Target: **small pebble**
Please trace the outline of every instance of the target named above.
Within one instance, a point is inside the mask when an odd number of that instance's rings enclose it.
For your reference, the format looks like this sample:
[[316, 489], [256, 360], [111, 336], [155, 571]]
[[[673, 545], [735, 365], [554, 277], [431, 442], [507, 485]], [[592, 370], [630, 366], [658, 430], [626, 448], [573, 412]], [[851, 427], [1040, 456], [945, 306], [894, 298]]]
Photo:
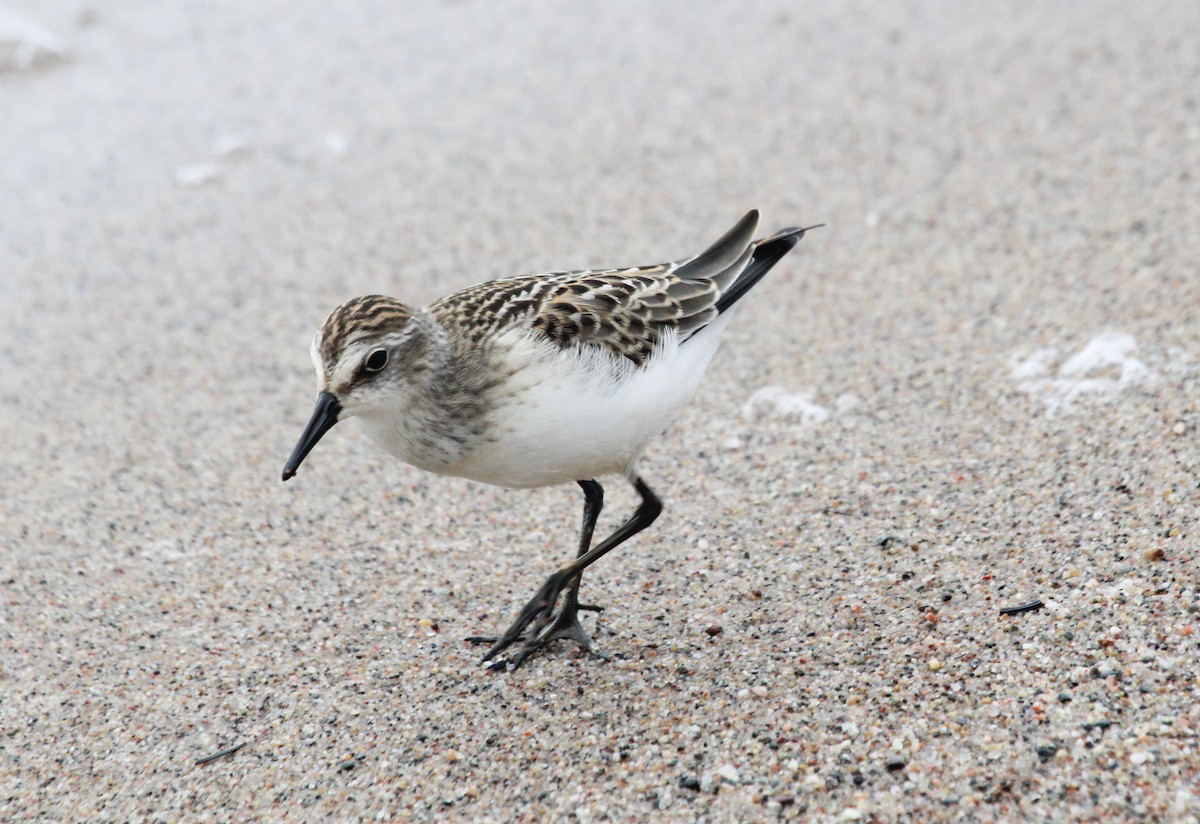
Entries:
[[717, 768], [716, 775], [730, 783], [740, 783], [740, 776], [738, 770], [730, 764], [725, 764]]

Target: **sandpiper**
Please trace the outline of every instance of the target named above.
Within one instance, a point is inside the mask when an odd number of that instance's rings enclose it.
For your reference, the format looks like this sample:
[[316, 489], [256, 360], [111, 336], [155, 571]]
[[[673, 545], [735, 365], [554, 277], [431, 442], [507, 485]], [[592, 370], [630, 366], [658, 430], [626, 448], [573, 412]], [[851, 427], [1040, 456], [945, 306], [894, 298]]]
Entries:
[[[355, 298], [334, 309], [317, 331], [310, 349], [320, 388], [314, 412], [282, 472], [289, 480], [314, 445], [339, 420], [356, 417], [372, 440], [399, 459], [424, 470], [512, 488], [530, 488], [575, 481], [584, 493], [583, 521], [576, 557], [549, 576], [502, 636], [470, 639], [491, 643], [483, 661], [506, 662], [497, 656], [519, 643], [507, 663], [514, 667], [555, 639], [572, 639], [599, 656], [578, 618], [578, 595], [582, 572], [596, 560], [650, 525], [662, 511], [661, 501], [637, 472], [637, 459], [695, 392], [739, 300], [801, 239], [807, 229], [791, 228], [756, 242], [758, 211], [751, 211], [705, 252], [680, 262], [628, 268], [525, 275], [484, 282], [415, 309], [390, 297], [372, 295]], [[593, 531], [604, 501], [599, 476], [623, 473], [642, 498], [637, 511], [610, 536], [592, 546]]]

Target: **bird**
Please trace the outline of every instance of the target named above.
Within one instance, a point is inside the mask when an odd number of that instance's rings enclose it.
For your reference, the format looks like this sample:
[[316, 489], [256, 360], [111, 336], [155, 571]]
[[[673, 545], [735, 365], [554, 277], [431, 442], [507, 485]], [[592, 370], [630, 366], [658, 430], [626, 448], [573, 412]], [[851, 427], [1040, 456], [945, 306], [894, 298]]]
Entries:
[[[582, 574], [590, 565], [652, 524], [663, 510], [662, 501], [641, 476], [637, 460], [695, 392], [741, 299], [815, 226], [786, 229], [756, 241], [759, 212], [753, 209], [701, 254], [668, 264], [512, 276], [477, 284], [418, 308], [379, 294], [356, 297], [335, 308], [318, 328], [309, 351], [319, 382], [315, 408], [283, 469], [282, 480], [290, 479], [319, 440], [337, 423], [353, 417], [381, 449], [421, 470], [511, 488], [534, 488], [575, 482], [584, 496], [582, 524], [574, 557], [548, 576], [503, 634], [466, 639], [490, 645], [482, 660], [492, 667], [513, 669], [555, 640], [573, 640], [585, 651], [604, 658], [579, 621], [579, 611], [600, 609], [578, 602]], [[593, 533], [605, 499], [598, 477], [624, 475], [641, 500], [634, 513], [609, 536], [593, 544]]]

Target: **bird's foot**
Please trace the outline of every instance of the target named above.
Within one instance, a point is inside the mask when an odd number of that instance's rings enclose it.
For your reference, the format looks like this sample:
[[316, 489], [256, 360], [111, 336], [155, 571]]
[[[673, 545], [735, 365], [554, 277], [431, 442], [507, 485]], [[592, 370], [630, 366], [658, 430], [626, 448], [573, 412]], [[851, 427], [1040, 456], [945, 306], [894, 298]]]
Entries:
[[483, 659], [485, 662], [490, 661], [507, 648], [524, 638], [535, 639], [538, 635], [553, 619], [554, 607], [565, 583], [560, 573], [551, 574], [537, 592], [524, 606], [514, 621], [504, 633], [497, 638], [478, 636], [467, 638], [468, 643], [493, 643]]
[[578, 620], [578, 610], [600, 611], [603, 607], [578, 604], [574, 591], [569, 592], [557, 614], [554, 608], [565, 582], [557, 573], [550, 576], [534, 596], [525, 606], [505, 633], [498, 637], [475, 636], [467, 638], [468, 643], [493, 643], [483, 658], [484, 662], [493, 661], [505, 650], [519, 642], [520, 646], [512, 656], [506, 659], [495, 660], [497, 664], [508, 664], [513, 669], [518, 668], [524, 660], [553, 641], [561, 639], [574, 640], [590, 653], [601, 658], [607, 657], [598, 651]]
[[601, 607], [577, 604], [572, 597], [535, 638], [526, 640], [518, 654], [514, 667], [531, 653], [556, 640], [572, 640], [579, 644], [586, 652], [598, 658], [607, 660], [608, 656], [597, 648], [581, 625], [578, 616], [579, 610], [600, 611]]

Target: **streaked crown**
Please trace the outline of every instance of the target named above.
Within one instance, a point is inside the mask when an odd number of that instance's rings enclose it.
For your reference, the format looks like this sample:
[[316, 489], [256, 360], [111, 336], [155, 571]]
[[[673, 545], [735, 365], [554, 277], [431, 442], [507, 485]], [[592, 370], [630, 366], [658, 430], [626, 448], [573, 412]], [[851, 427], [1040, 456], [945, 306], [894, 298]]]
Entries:
[[392, 298], [379, 295], [368, 295], [352, 299], [339, 306], [325, 319], [313, 342], [314, 354], [318, 355], [326, 370], [334, 368], [348, 347], [358, 341], [366, 339], [377, 339], [388, 333], [402, 331], [415, 313], [412, 308]]

